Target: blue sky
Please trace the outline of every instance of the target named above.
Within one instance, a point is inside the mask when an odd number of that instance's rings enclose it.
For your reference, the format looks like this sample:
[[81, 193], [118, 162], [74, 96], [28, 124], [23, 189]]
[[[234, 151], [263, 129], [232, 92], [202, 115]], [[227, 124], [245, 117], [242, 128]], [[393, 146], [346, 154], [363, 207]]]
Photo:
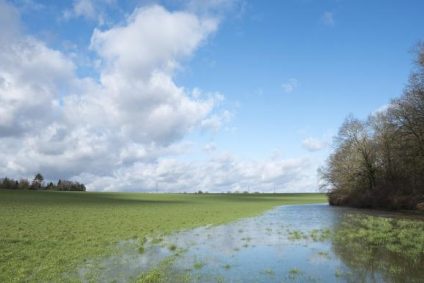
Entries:
[[[270, 2], [257, 1], [249, 3], [243, 17], [226, 21], [209, 46], [202, 49], [190, 65], [188, 72], [179, 76], [179, 81], [188, 85], [196, 84], [208, 89], [218, 89], [229, 100], [241, 103], [232, 122], [238, 128], [237, 137], [249, 142], [240, 147], [233, 137], [222, 137], [223, 141], [228, 143], [232, 150], [251, 155], [263, 154], [268, 148], [277, 148], [297, 154], [301, 153], [299, 140], [305, 135], [321, 137], [335, 132], [346, 115], [350, 113], [362, 118], [384, 105], [400, 94], [410, 72], [412, 56], [409, 51], [424, 35], [424, 19], [420, 14], [424, 7], [423, 1], [383, 1], [344, 1], [276, 1]], [[285, 93], [281, 86], [292, 78], [297, 79], [297, 86], [291, 93]], [[322, 19], [324, 13], [332, 13], [333, 24], [325, 24]], [[212, 66], [204, 66], [207, 60], [214, 62]]]
[[[350, 113], [361, 119], [383, 107], [392, 99], [400, 95], [413, 65], [412, 49], [424, 36], [424, 1], [398, 1], [298, 0], [276, 1], [213, 0], [199, 1], [121, 1], [107, 0], [45, 1], [0, 1], [0, 15], [9, 15], [0, 21], [4, 44], [0, 60], [6, 68], [1, 72], [0, 99], [4, 115], [0, 115], [0, 144], [3, 148], [1, 174], [15, 177], [30, 176], [35, 172], [43, 170], [48, 179], [67, 178], [85, 182], [90, 190], [148, 191], [159, 186], [164, 191], [193, 191], [200, 189], [211, 191], [259, 190], [264, 191], [316, 191], [318, 186], [316, 169], [323, 164], [331, 149], [331, 141], [343, 119]], [[29, 72], [46, 75], [33, 82], [20, 79]], [[41, 58], [30, 65], [17, 53], [17, 47], [32, 58]], [[39, 105], [27, 102], [40, 97]]]

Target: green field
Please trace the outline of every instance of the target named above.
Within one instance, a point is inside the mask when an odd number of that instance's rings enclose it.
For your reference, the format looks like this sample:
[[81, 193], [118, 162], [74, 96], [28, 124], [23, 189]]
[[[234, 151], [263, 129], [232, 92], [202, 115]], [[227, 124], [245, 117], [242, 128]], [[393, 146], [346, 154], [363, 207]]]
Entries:
[[322, 194], [200, 194], [152, 194], [128, 193], [48, 192], [12, 191], [0, 191], [0, 282], [45, 281], [62, 281], [65, 273], [74, 270], [86, 260], [111, 253], [116, 242], [132, 238], [154, 237], [158, 235], [209, 224], [218, 224], [258, 214], [277, 205], [326, 202], [326, 197]]

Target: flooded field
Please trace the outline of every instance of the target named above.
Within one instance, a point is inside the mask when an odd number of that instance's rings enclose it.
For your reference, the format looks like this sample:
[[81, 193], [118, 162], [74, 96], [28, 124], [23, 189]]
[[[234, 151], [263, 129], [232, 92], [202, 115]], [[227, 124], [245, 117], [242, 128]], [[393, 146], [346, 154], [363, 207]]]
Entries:
[[[246, 219], [224, 225], [203, 227], [152, 239], [123, 241], [119, 243], [115, 254], [111, 257], [89, 261], [78, 270], [78, 276], [82, 281], [123, 282], [152, 282], [161, 281], [184, 282], [424, 282], [423, 232], [423, 219], [404, 220], [404, 215], [334, 207], [326, 205], [294, 205], [278, 207], [260, 216]], [[400, 232], [391, 236], [394, 224]], [[406, 232], [409, 236], [398, 234]], [[380, 217], [370, 217], [376, 214]], [[402, 240], [409, 241], [402, 244]]]

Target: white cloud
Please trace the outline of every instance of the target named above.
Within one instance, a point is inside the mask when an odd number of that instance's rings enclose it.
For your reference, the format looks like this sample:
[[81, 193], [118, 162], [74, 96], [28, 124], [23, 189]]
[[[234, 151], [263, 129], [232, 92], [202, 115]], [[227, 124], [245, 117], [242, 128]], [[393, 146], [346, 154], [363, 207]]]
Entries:
[[310, 179], [312, 166], [309, 159], [298, 159], [286, 160], [274, 157], [268, 160], [243, 160], [231, 155], [219, 153], [214, 145], [204, 146], [209, 152], [209, 159], [190, 162], [178, 160], [179, 156], [192, 150], [190, 143], [183, 138], [196, 129], [212, 129], [216, 131], [231, 119], [233, 113], [216, 108], [224, 100], [220, 93], [205, 93], [197, 89], [190, 91], [175, 83], [174, 76], [179, 66], [197, 50], [218, 27], [218, 20], [186, 11], [172, 12], [156, 5], [136, 9], [122, 25], [105, 30], [96, 29], [93, 33], [90, 47], [98, 56], [98, 79], [80, 78], [76, 75], [77, 63], [64, 53], [50, 48], [43, 42], [20, 32], [19, 13], [11, 6], [0, 0], [0, 176], [29, 177], [40, 170], [49, 179], [67, 178], [85, 182], [89, 190], [153, 190], [157, 187], [163, 191], [222, 191], [246, 189], [268, 191], [301, 191], [314, 190], [314, 181]]
[[327, 11], [322, 14], [321, 19], [322, 23], [327, 26], [333, 26], [335, 25], [334, 14], [331, 12]]
[[77, 79], [74, 62], [61, 52], [49, 48], [41, 41], [19, 32], [18, 12], [11, 6], [2, 2], [0, 8], [0, 14], [10, 15], [2, 18], [0, 56], [0, 127], [1, 149], [0, 174], [18, 176], [24, 174], [29, 175], [36, 171], [43, 171], [51, 177], [73, 177], [84, 172], [96, 175], [107, 175], [120, 166], [142, 160], [153, 160], [162, 154], [170, 154], [170, 149], [192, 130], [201, 126], [203, 121], [209, 119], [217, 103], [222, 100], [222, 95], [197, 93], [193, 95], [173, 82], [174, 69], [181, 61], [190, 56], [216, 27], [217, 22], [208, 18], [203, 19], [187, 12], [170, 12], [159, 6], [151, 6], [135, 10], [124, 25], [103, 31], [96, 30], [93, 34], [91, 48], [98, 53], [102, 61], [99, 82], [89, 78]]
[[310, 137], [306, 138], [302, 141], [302, 146], [306, 149], [311, 152], [319, 151], [326, 148], [328, 146], [328, 142], [324, 140], [319, 139]]
[[8, 15], [2, 18], [0, 28], [0, 136], [19, 136], [25, 133], [31, 133], [48, 124], [54, 119], [59, 107], [59, 101], [58, 90], [67, 88], [73, 77], [74, 65], [62, 54], [45, 46], [42, 42], [30, 37], [20, 36], [18, 14], [14, 8], [0, 1], [0, 15]]
[[104, 24], [106, 16], [105, 15], [105, 9], [109, 4], [109, 6], [115, 3], [115, 0], [74, 0], [72, 6], [63, 12], [63, 20], [69, 20], [75, 18], [82, 18], [91, 21], [95, 21], [100, 24]]
[[290, 93], [294, 91], [298, 86], [298, 82], [297, 79], [291, 78], [281, 85], [282, 88], [285, 93]]
[[213, 143], [207, 143], [207, 144], [203, 146], [203, 150], [207, 153], [212, 153], [216, 151], [217, 149], [216, 145]]
[[89, 19], [95, 19], [96, 17], [96, 13], [93, 2], [90, 0], [77, 0], [74, 4], [73, 9], [76, 16], [80, 16], [85, 17]]
[[71, 9], [65, 10], [63, 15], [66, 20], [73, 18], [81, 17], [85, 18], [89, 20], [94, 20], [96, 19], [98, 15], [93, 0], [74, 0], [73, 4]]
[[113, 116], [109, 122], [134, 140], [142, 143], [153, 142], [159, 144], [169, 144], [181, 138], [196, 125], [207, 119], [215, 104], [223, 98], [217, 93], [205, 98], [198, 94], [194, 96], [175, 84], [172, 77], [175, 70], [181, 61], [191, 55], [216, 27], [217, 23], [212, 19], [201, 19], [192, 14], [181, 12], [171, 13], [159, 6], [150, 6], [135, 11], [129, 18], [125, 25], [117, 27], [104, 31], [95, 30], [91, 42], [91, 48], [99, 54], [102, 60], [102, 70], [100, 76], [102, 90], [99, 95], [108, 99], [101, 99], [106, 105], [107, 112]]
[[125, 26], [116, 27], [105, 31], [95, 30], [91, 42], [91, 48], [98, 52], [104, 60], [106, 69], [103, 73], [103, 80], [106, 81], [111, 72], [113, 76], [120, 74], [122, 78], [138, 79], [146, 77], [155, 71], [168, 73], [172, 73], [179, 64], [179, 60], [189, 56], [210, 33], [216, 30], [218, 24], [216, 20], [209, 18], [198, 18], [196, 15], [185, 12], [176, 12], [170, 13], [162, 7], [157, 5], [136, 9], [133, 14], [129, 17]]
[[216, 132], [220, 130], [224, 124], [228, 123], [232, 118], [233, 114], [227, 110], [225, 110], [221, 112], [220, 113], [211, 115], [207, 118], [205, 119], [201, 122], [201, 126], [203, 129], [210, 130]]
[[168, 192], [194, 192], [198, 190], [220, 192], [249, 190], [252, 192], [256, 191], [269, 192], [311, 192], [316, 188], [316, 183], [311, 170], [315, 170], [308, 159], [288, 159], [242, 160], [228, 154], [218, 154], [206, 161], [183, 162], [173, 159], [162, 159], [155, 163], [136, 163], [131, 166], [115, 171], [113, 177], [108, 176], [103, 178], [94, 177], [87, 175], [81, 176], [94, 190], [105, 191], [153, 191], [157, 190]]

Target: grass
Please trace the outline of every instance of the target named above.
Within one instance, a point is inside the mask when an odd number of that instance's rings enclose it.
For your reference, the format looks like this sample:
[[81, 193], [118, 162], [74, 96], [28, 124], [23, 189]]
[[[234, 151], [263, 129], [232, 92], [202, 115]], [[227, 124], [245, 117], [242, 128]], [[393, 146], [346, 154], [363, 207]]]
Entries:
[[231, 267], [231, 265], [229, 264], [225, 264], [223, 267], [224, 269], [229, 270]]
[[368, 249], [376, 248], [380, 250], [383, 249], [390, 253], [396, 254], [406, 260], [410, 260], [415, 261], [420, 259], [424, 259], [424, 222], [405, 219], [398, 219], [370, 216], [363, 216], [347, 215], [336, 235], [336, 241], [343, 241], [351, 243], [359, 243], [363, 247], [368, 247]]
[[306, 240], [310, 239], [316, 242], [321, 241], [325, 241], [331, 239], [332, 235], [331, 230], [329, 229], [314, 229], [309, 232], [309, 235], [306, 233], [299, 230], [294, 230], [288, 231], [288, 239], [291, 240]]
[[63, 281], [66, 277], [66, 273], [73, 271], [87, 260], [100, 256], [110, 254], [118, 241], [129, 239], [143, 239], [147, 237], [153, 238], [175, 231], [210, 224], [219, 224], [235, 220], [239, 218], [257, 215], [277, 205], [325, 202], [327, 198], [322, 194], [204, 194], [200, 195], [186, 194], [99, 193], [81, 192], [62, 192], [0, 191], [0, 282], [43, 281]]
[[308, 238], [308, 236], [304, 233], [302, 231], [294, 230], [295, 231], [290, 231], [288, 237], [289, 240], [304, 240]]
[[193, 268], [198, 270], [199, 269], [203, 268], [205, 265], [205, 263], [203, 262], [197, 261], [199, 262], [195, 262], [193, 265]]
[[402, 219], [357, 215], [347, 215], [336, 230], [333, 242], [333, 250], [343, 261], [348, 266], [355, 271], [354, 276], [363, 276], [372, 271], [376, 270], [383, 276], [384, 281], [393, 282], [423, 282], [424, 274], [424, 222], [419, 220]]
[[169, 274], [169, 268], [172, 264], [176, 257], [171, 257], [166, 259], [160, 263], [154, 268], [148, 272], [143, 274], [133, 282], [140, 283], [147, 283], [176, 282], [187, 283], [193, 281], [189, 272], [175, 273]]
[[330, 239], [332, 235], [330, 229], [313, 229], [309, 234], [309, 236], [312, 240], [316, 242], [319, 241], [325, 241]]
[[170, 244], [172, 245], [168, 245], [170, 246], [168, 247], [170, 251], [175, 251], [177, 248], [178, 247], [174, 244]]
[[141, 246], [138, 248], [138, 252], [141, 254], [144, 253], [145, 250], [143, 246]]

